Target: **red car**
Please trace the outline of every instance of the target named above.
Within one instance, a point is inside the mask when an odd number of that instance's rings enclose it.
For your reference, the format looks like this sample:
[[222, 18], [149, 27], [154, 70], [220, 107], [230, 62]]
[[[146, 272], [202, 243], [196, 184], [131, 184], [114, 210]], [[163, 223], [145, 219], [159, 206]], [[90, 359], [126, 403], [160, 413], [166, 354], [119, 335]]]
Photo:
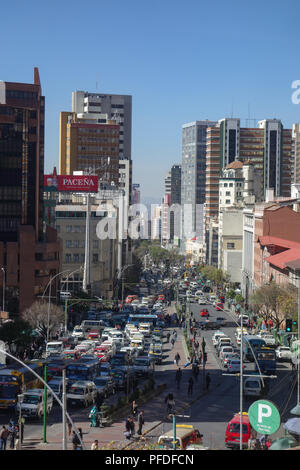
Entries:
[[202, 318], [203, 317], [208, 317], [209, 315], [208, 309], [202, 309], [200, 314]]
[[224, 310], [224, 304], [220, 302], [216, 303], [216, 309], [217, 311], [221, 311]]

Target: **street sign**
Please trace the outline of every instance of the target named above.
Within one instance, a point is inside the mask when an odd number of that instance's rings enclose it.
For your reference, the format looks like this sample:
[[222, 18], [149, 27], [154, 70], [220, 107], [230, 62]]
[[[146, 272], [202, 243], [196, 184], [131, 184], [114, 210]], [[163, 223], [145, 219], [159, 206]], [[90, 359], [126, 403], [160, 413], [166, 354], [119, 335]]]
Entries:
[[255, 430], [260, 433], [269, 435], [275, 433], [279, 429], [281, 420], [280, 418], [280, 414], [275, 404], [269, 401], [265, 400], [257, 400], [249, 407], [248, 414], [250, 423]]

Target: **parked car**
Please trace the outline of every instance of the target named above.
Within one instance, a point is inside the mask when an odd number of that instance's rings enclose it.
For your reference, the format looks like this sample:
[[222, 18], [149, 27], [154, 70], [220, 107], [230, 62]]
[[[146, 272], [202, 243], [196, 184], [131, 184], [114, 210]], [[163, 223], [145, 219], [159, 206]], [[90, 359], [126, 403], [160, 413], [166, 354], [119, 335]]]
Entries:
[[216, 310], [219, 311], [223, 311], [224, 309], [224, 304], [220, 302], [217, 302], [216, 305]]

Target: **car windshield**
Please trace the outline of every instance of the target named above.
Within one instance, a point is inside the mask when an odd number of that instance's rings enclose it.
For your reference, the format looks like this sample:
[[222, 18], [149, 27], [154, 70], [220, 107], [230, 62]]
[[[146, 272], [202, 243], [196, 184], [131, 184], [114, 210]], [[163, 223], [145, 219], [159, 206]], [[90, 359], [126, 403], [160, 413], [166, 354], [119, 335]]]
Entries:
[[40, 397], [35, 395], [24, 395], [23, 402], [23, 403], [32, 404], [38, 404], [40, 400]]
[[80, 387], [72, 387], [71, 389], [71, 393], [77, 395], [83, 395], [84, 393], [84, 388]]
[[[232, 423], [229, 428], [229, 432], [236, 433], [240, 433], [240, 423]], [[248, 426], [244, 424], [242, 424], [242, 432], [243, 434], [247, 434], [248, 432]]]
[[102, 378], [103, 379], [99, 378], [98, 378], [94, 379], [94, 381], [95, 385], [102, 386], [106, 385], [107, 381], [106, 380]]
[[0, 384], [0, 399], [3, 398], [14, 398], [16, 397], [18, 392], [18, 388], [16, 386], [8, 384]]
[[148, 361], [146, 359], [142, 360], [144, 359], [137, 359], [134, 361], [134, 365], [139, 365], [137, 366], [142, 365], [148, 365]]

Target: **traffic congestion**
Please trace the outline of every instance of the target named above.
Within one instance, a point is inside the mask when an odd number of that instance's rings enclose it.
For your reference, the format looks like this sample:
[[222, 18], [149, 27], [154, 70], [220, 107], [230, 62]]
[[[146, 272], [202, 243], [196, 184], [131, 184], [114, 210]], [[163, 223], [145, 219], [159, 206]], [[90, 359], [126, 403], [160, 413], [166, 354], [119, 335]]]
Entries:
[[[144, 269], [136, 294], [128, 294], [124, 302], [109, 308], [93, 307], [84, 314], [81, 323], [73, 326], [72, 331], [64, 332], [46, 342], [39, 357], [28, 361], [27, 365], [40, 376], [44, 378], [59, 400], [64, 396], [63, 370], [66, 375], [66, 403], [69, 412], [80, 412], [92, 426], [110, 426], [111, 416], [104, 416], [103, 410], [123, 397], [129, 403], [135, 389], [155, 380], [160, 372], [166, 373], [173, 349], [166, 349], [172, 330], [179, 328], [186, 336], [186, 340], [190, 347], [184, 360], [186, 372], [197, 381], [198, 371], [203, 372], [203, 391], [209, 392], [206, 372], [207, 362], [214, 377], [221, 378], [222, 387], [230, 382], [231, 392], [238, 388], [239, 376], [243, 372], [243, 387], [244, 403], [248, 404], [259, 398], [272, 396], [282, 372], [293, 369], [293, 353], [289, 347], [278, 344], [268, 329], [260, 329], [250, 316], [231, 310], [226, 298], [226, 289], [213, 291], [200, 275], [190, 274], [184, 269], [175, 269], [166, 275], [158, 269]], [[59, 412], [58, 401], [49, 393], [44, 395], [41, 382], [22, 366], [15, 363], [0, 368], [0, 405], [2, 422], [17, 420], [20, 413], [27, 424], [40, 425], [45, 412], [50, 423], [56, 422]], [[192, 404], [188, 423], [177, 423], [178, 435], [190, 426], [193, 431], [183, 447], [194, 446], [204, 448], [237, 449], [240, 445], [238, 392], [225, 410], [227, 418], [215, 433], [216, 439], [203, 445], [203, 427], [199, 400]], [[247, 412], [242, 412], [243, 427], [242, 446], [247, 449], [255, 433], [249, 422]], [[161, 448], [169, 448], [161, 435], [154, 435], [151, 442]], [[205, 438], [210, 434], [209, 423], [205, 428]], [[22, 402], [17, 401], [21, 391], [23, 396]], [[214, 391], [207, 396], [212, 400]], [[170, 433], [173, 425], [169, 421]], [[176, 369], [178, 364], [175, 355]]]

